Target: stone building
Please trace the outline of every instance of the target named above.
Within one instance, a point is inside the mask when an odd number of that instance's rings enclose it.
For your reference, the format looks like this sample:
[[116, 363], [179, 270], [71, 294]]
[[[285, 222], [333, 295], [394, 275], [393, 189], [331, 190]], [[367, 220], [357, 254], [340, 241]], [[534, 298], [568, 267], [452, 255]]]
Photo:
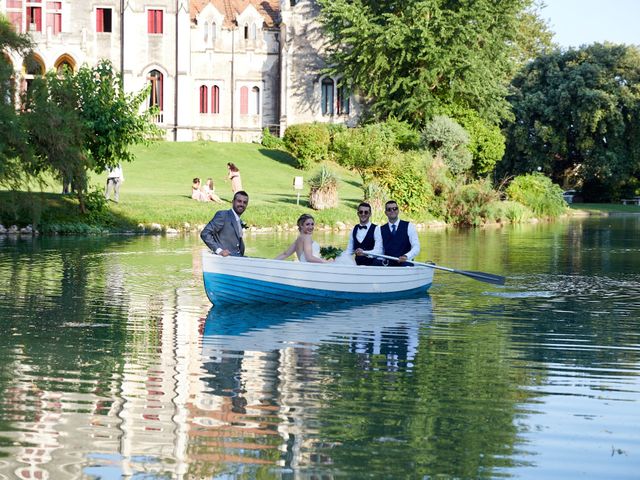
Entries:
[[347, 88], [339, 86], [339, 79], [323, 75], [323, 37], [317, 21], [318, 7], [314, 0], [54, 0], [0, 0], [0, 12], [6, 15], [20, 33], [28, 32], [37, 46], [30, 60], [15, 55], [10, 58], [20, 90], [27, 88], [31, 79], [49, 70], [67, 67], [75, 70], [84, 64], [95, 65], [100, 59], [109, 59], [121, 73], [126, 91], [136, 92], [150, 85], [148, 104], [157, 106], [160, 112], [155, 120], [166, 132], [167, 139], [176, 141], [207, 140], [248, 142], [260, 139], [264, 127], [280, 134], [290, 124], [318, 121], [354, 125], [359, 115], [358, 106]]

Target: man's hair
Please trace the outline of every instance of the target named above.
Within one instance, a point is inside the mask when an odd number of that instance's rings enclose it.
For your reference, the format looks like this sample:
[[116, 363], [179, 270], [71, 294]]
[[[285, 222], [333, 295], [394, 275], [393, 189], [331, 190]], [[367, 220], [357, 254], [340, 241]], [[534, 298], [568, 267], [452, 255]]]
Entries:
[[368, 211], [372, 211], [372, 208], [370, 204], [366, 202], [361, 202], [358, 206], [357, 208], [359, 209], [361, 207], [366, 207], [370, 210]]
[[385, 208], [390, 204], [396, 204], [397, 206], [397, 202], [394, 200], [390, 200], [385, 203]]
[[238, 191], [234, 194], [233, 199], [234, 202], [236, 198], [239, 194], [240, 195], [247, 197], [248, 200], [249, 196], [247, 192], [242, 190], [243, 191]]

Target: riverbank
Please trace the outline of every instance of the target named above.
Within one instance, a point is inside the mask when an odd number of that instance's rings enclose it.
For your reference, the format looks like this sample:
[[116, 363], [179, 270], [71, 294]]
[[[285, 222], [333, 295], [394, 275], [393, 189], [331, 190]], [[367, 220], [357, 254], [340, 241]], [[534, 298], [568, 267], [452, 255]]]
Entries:
[[[295, 221], [300, 215], [311, 211], [308, 202], [309, 188], [307, 182], [317, 171], [300, 171], [294, 167], [294, 160], [285, 152], [270, 150], [255, 144], [231, 144], [208, 142], [176, 143], [161, 142], [135, 148], [136, 162], [124, 165], [125, 182], [122, 186], [119, 203], [110, 202], [106, 210], [88, 218], [80, 214], [75, 197], [59, 194], [61, 186], [52, 180], [48, 185], [33, 186], [31, 192], [0, 192], [0, 233], [29, 234], [38, 231], [45, 234], [168, 233], [199, 231], [210, 219], [216, 210], [230, 207], [232, 196], [230, 184], [227, 178], [226, 162], [233, 162], [239, 167], [244, 188], [250, 195], [250, 204], [243, 218], [253, 232], [288, 230], [295, 229]], [[355, 210], [362, 197], [362, 182], [359, 176], [337, 165], [329, 166], [339, 176], [338, 189], [339, 205], [335, 208], [313, 212], [320, 230], [349, 230], [357, 220]], [[640, 207], [628, 205], [572, 204], [567, 215], [604, 215], [612, 213], [640, 213]], [[223, 203], [203, 203], [191, 200], [191, 183], [194, 177], [212, 178]], [[419, 229], [447, 226], [443, 221], [426, 215], [412, 215], [403, 214], [403, 218], [409, 219], [418, 225]], [[101, 191], [104, 187], [105, 175], [91, 177], [92, 188]], [[303, 176], [304, 188], [298, 192], [293, 187], [294, 177]], [[382, 211], [377, 211], [373, 220], [377, 223], [386, 221]]]

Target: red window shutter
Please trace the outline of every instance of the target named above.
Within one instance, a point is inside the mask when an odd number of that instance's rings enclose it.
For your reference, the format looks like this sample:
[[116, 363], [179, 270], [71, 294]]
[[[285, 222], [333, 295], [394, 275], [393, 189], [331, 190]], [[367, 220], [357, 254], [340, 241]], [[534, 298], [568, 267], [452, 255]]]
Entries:
[[219, 113], [219, 87], [215, 85], [212, 89], [212, 113], [217, 114]]
[[163, 32], [163, 12], [162, 10], [158, 10], [157, 13], [158, 14], [157, 19], [157, 26], [156, 33], [158, 33], [162, 34]]
[[154, 30], [154, 10], [148, 10], [148, 33], [155, 33]]
[[200, 113], [207, 113], [208, 100], [207, 95], [207, 87], [203, 85], [203, 86], [200, 87]]
[[36, 31], [41, 32], [42, 32], [42, 12], [41, 8], [34, 8], [34, 14], [36, 26]]
[[240, 114], [244, 115], [248, 114], [248, 88], [245, 86], [241, 88], [240, 93]]
[[96, 32], [104, 32], [104, 10], [101, 8], [97, 8], [96, 11]]

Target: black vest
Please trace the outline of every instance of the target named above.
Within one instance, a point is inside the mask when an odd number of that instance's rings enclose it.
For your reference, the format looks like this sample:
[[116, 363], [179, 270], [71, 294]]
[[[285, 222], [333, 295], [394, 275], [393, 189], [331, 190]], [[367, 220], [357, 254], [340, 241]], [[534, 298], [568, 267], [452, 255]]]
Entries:
[[392, 233], [388, 223], [381, 227], [381, 232], [383, 243], [384, 254], [390, 256], [399, 257], [407, 253], [412, 249], [408, 234], [408, 228], [409, 222], [400, 220], [397, 225], [397, 229], [394, 235]]
[[[375, 243], [375, 238], [374, 233], [376, 225], [372, 223], [368, 229], [366, 234], [362, 242], [359, 242], [356, 237], [357, 237], [358, 225], [355, 226], [352, 232], [353, 245], [354, 251], [359, 248], [360, 248], [366, 251], [374, 249]], [[374, 259], [364, 256], [357, 256], [356, 254], [355, 259], [357, 265], [371, 265], [374, 261]]]

